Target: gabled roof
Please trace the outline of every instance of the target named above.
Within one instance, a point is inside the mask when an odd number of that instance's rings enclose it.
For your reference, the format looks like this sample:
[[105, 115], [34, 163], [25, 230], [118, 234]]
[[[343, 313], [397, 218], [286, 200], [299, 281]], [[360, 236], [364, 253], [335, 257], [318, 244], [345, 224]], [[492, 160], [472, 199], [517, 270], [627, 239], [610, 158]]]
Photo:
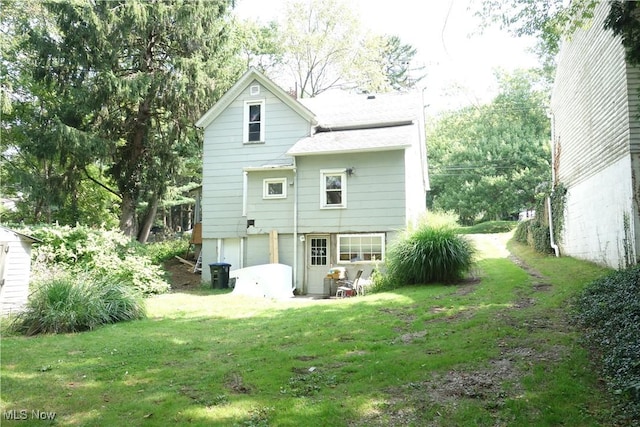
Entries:
[[316, 124], [316, 119], [314, 114], [280, 87], [255, 68], [250, 68], [196, 123], [197, 127], [205, 128], [237, 98], [254, 80], [258, 82], [293, 110], [313, 124]]
[[0, 225], [0, 229], [12, 234], [13, 234], [22, 240], [25, 241], [32, 243], [42, 243], [42, 241], [41, 240], [16, 231]]
[[319, 132], [310, 137], [304, 138], [295, 143], [292, 148], [287, 151], [287, 155], [294, 156], [325, 154], [333, 154], [353, 152], [363, 152], [397, 150], [406, 148], [416, 143], [419, 138], [419, 130], [417, 124], [408, 124], [410, 125], [393, 126], [325, 132]]

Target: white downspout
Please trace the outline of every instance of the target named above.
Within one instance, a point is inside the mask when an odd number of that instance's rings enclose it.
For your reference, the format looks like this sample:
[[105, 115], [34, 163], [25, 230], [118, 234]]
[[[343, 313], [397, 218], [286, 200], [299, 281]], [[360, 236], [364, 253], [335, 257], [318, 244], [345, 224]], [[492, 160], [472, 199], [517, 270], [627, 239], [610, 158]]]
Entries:
[[[554, 242], [553, 223], [551, 205], [551, 198], [547, 197], [548, 218], [549, 222], [549, 224], [550, 244], [554, 251], [556, 257], [559, 257], [559, 249], [558, 245]], [[553, 195], [553, 190], [552, 193]]]
[[294, 196], [293, 219], [293, 270], [292, 268], [293, 278], [292, 289], [297, 289], [297, 275], [298, 239], [298, 185], [297, 174], [296, 159], [297, 158], [293, 157], [293, 174]]
[[[551, 120], [551, 157], [552, 179], [552, 186], [551, 195], [554, 195], [556, 181], [555, 160], [555, 124], [554, 115], [552, 111], [550, 111], [548, 116]], [[550, 195], [547, 199], [548, 218], [549, 224], [550, 245], [554, 251], [556, 257], [560, 256], [559, 252], [559, 248], [554, 239], [553, 222], [552, 212], [551, 205], [551, 197]]]
[[245, 248], [244, 250], [245, 244], [245, 239], [246, 238], [242, 237], [240, 239], [240, 264], [239, 268], [244, 268], [244, 256]]
[[245, 217], [247, 216], [248, 194], [248, 173], [247, 171], [243, 171], [243, 182], [242, 203], [242, 216]]
[[[243, 172], [243, 181], [242, 204], [242, 215], [246, 220], [248, 208], [248, 173], [245, 169]], [[240, 264], [239, 268], [244, 268], [244, 251], [245, 237], [240, 237]]]

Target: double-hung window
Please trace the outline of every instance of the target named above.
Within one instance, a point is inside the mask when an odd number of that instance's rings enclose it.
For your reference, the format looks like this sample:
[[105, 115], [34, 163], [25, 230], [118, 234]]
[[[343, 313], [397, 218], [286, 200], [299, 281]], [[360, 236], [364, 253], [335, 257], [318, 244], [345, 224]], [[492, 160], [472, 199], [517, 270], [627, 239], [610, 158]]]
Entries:
[[244, 128], [243, 139], [244, 143], [259, 143], [265, 141], [265, 100], [254, 100], [245, 102], [244, 119]]
[[385, 235], [382, 233], [374, 234], [343, 234], [337, 236], [338, 258], [340, 263], [354, 262], [367, 263], [372, 263], [380, 261], [384, 261], [385, 247]]
[[345, 171], [341, 169], [342, 170], [321, 170], [321, 208], [346, 208], [347, 196], [346, 189], [347, 191], [347, 175]]

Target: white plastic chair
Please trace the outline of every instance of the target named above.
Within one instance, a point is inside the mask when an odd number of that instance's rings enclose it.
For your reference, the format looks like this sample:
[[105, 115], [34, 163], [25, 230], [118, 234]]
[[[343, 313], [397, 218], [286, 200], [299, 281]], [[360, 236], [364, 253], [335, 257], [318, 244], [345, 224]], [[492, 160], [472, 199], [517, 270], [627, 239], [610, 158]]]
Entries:
[[358, 284], [362, 275], [363, 271], [361, 268], [357, 273], [353, 281], [345, 280], [341, 280], [337, 282], [339, 285], [336, 292], [336, 298], [343, 298], [350, 295], [357, 294]]

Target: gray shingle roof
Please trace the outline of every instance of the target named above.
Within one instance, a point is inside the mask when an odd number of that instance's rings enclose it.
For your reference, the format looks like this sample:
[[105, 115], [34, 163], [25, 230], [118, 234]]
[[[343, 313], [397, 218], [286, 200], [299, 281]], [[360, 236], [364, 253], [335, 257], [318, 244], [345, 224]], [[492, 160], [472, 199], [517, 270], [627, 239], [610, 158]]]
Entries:
[[417, 125], [422, 106], [419, 93], [403, 94], [394, 93], [372, 96], [363, 95], [349, 95], [337, 96], [325, 95], [314, 98], [303, 98], [298, 101], [315, 114], [318, 121], [316, 131], [312, 136], [299, 140], [286, 154], [293, 156], [372, 151], [380, 151], [406, 148], [419, 142], [419, 130]]
[[408, 123], [416, 120], [418, 114], [422, 114], [420, 110], [422, 104], [418, 93], [403, 94], [393, 93], [372, 96], [363, 95], [349, 95], [337, 96], [325, 95], [314, 98], [304, 98], [298, 100], [316, 115], [319, 127], [325, 129], [359, 128], [392, 124]]
[[310, 137], [300, 139], [286, 154], [293, 156], [371, 151], [381, 151], [406, 148], [418, 142], [420, 131], [416, 123], [408, 125], [327, 132], [319, 132]]

